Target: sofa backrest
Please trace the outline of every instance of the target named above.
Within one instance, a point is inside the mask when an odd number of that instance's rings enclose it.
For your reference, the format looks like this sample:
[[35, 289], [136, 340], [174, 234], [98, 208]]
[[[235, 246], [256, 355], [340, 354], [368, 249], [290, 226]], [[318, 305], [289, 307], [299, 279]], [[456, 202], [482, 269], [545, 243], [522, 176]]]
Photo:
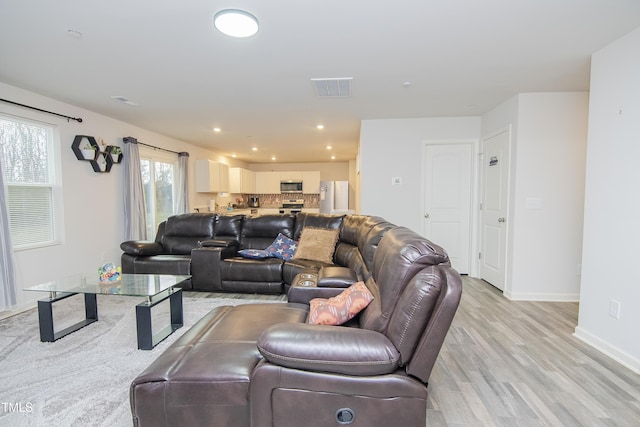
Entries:
[[280, 233], [292, 239], [294, 231], [295, 216], [290, 214], [275, 214], [273, 215], [268, 215], [248, 216], [244, 218], [240, 240], [240, 245], [239, 249], [264, 249], [272, 243], [279, 233]]
[[187, 213], [171, 216], [164, 222], [160, 224], [156, 238], [156, 241], [162, 244], [168, 254], [177, 255], [186, 255], [190, 254], [192, 249], [198, 247], [198, 242], [204, 240], [211, 239], [214, 235], [214, 229], [218, 216], [206, 213]]
[[344, 217], [342, 224], [339, 241], [334, 255], [334, 259], [337, 264], [346, 266], [355, 271], [359, 280], [366, 281], [371, 275], [371, 271], [373, 256], [380, 240], [385, 233], [394, 226], [381, 218], [362, 215], [349, 215]]
[[242, 229], [245, 216], [241, 214], [237, 215], [219, 215], [214, 228], [214, 240], [233, 241], [239, 242], [241, 237]]
[[398, 301], [407, 285], [417, 273], [426, 267], [434, 265], [449, 265], [449, 259], [447, 253], [441, 248], [406, 227], [395, 227], [388, 230], [381, 239], [373, 256], [372, 276], [365, 282], [374, 296], [374, 300], [362, 313], [360, 317], [360, 324], [362, 328], [369, 329], [384, 333]]
[[[387, 335], [394, 340], [401, 335], [401, 330], [406, 327], [405, 342], [396, 344], [402, 355], [402, 362], [406, 367], [407, 373], [427, 382], [450, 327], [460, 301], [462, 292], [462, 284], [460, 275], [452, 268], [444, 265], [431, 267], [439, 273], [433, 275], [431, 271], [425, 271], [416, 276], [410, 292], [404, 291], [402, 301], [397, 305], [405, 308], [401, 311], [396, 309], [390, 323]], [[425, 322], [417, 320], [423, 316], [428, 320], [420, 335], [419, 331]], [[415, 312], [411, 314], [406, 308], [413, 305], [417, 306]], [[436, 293], [431, 291], [439, 288], [436, 299]]]
[[459, 275], [451, 267], [447, 253], [440, 247], [405, 227], [396, 227], [389, 230], [381, 240], [374, 255], [372, 275], [365, 283], [374, 296], [374, 300], [361, 314], [359, 319], [360, 327], [384, 333], [399, 351], [401, 356], [400, 365], [405, 366], [408, 373], [426, 382], [430, 374], [459, 303], [462, 289]]

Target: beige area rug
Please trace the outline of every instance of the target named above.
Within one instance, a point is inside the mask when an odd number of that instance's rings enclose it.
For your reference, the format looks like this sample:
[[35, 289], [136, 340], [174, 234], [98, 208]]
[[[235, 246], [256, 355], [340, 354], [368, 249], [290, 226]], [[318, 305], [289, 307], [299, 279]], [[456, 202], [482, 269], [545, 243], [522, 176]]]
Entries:
[[[36, 309], [0, 321], [0, 426], [132, 426], [128, 393], [131, 381], [192, 325], [216, 306], [272, 302], [277, 301], [227, 298], [184, 297], [184, 326], [150, 351], [137, 350], [135, 318], [135, 305], [143, 300], [139, 298], [98, 295], [98, 321], [53, 343], [42, 343], [39, 339], [38, 318]], [[54, 322], [57, 330], [80, 319], [85, 314], [81, 295], [54, 304]], [[154, 327], [160, 329], [168, 323], [168, 303], [154, 307]]]

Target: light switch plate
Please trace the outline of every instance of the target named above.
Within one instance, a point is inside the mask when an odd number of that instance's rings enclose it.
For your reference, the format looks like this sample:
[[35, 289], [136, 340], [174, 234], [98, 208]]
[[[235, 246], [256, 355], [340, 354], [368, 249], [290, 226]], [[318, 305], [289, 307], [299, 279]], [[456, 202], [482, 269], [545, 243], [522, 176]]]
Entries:
[[402, 183], [402, 178], [400, 177], [392, 177], [392, 185], [401, 185]]

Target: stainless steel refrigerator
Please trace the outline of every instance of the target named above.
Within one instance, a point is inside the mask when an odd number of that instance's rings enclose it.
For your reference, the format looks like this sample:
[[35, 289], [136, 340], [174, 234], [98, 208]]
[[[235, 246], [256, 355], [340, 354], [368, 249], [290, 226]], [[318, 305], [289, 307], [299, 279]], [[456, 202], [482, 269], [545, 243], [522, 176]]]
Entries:
[[329, 214], [336, 213], [352, 213], [349, 210], [349, 181], [320, 181], [320, 213], [325, 213]]

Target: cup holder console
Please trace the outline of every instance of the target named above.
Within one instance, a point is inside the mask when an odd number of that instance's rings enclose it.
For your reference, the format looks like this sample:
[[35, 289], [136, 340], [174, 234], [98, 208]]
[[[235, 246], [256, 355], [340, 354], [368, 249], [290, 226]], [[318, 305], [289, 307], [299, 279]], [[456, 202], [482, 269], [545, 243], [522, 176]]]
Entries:
[[315, 287], [317, 284], [317, 274], [309, 273], [299, 273], [294, 281], [294, 286], [305, 287]]

